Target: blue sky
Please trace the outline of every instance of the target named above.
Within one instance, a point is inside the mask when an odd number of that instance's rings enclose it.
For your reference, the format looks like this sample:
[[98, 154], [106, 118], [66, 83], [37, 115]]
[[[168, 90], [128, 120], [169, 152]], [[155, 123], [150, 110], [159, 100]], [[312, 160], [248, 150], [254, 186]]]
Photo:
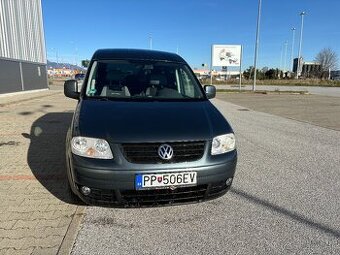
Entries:
[[[253, 66], [257, 8], [257, 0], [159, 0], [60, 0], [56, 1], [42, 0], [48, 59], [55, 61], [57, 51], [59, 60], [73, 63], [77, 60], [90, 58], [95, 50], [99, 48], [149, 48], [149, 37], [152, 33], [153, 49], [174, 52], [178, 50], [180, 55], [185, 58], [192, 67], [199, 67], [203, 63], [210, 63], [211, 44], [240, 44], [244, 46], [243, 67]], [[281, 51], [285, 41], [288, 41], [287, 67], [290, 60], [290, 53], [292, 37], [291, 27], [296, 27], [295, 56], [297, 56], [300, 27], [300, 18], [299, 14], [302, 10], [306, 11], [302, 56], [308, 61], [312, 61], [317, 53], [323, 48], [330, 47], [340, 55], [340, 0], [263, 0], [260, 40], [259, 59], [258, 66], [280, 67]]]

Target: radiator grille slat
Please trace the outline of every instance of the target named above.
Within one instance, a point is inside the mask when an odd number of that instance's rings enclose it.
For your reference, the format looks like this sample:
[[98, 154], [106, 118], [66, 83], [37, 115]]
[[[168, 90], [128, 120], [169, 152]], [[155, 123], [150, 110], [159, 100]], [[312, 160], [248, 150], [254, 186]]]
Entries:
[[226, 186], [225, 181], [221, 181], [221, 182], [209, 184], [185, 187], [179, 187], [173, 190], [171, 189], [162, 189], [140, 190], [112, 190], [93, 188], [91, 187], [91, 194], [83, 197], [92, 203], [107, 206], [112, 206], [116, 205], [136, 207], [144, 206], [148, 206], [169, 205], [178, 203], [197, 202], [216, 197], [224, 194], [231, 186]]
[[122, 144], [122, 148], [123, 154], [127, 160], [132, 163], [141, 164], [155, 164], [176, 163], [197, 161], [203, 157], [205, 145], [205, 141], [197, 141], [193, 142], [172, 142], [166, 143], [172, 147], [174, 152], [172, 160], [164, 160], [159, 157], [158, 152], [158, 147], [165, 143], [149, 143], [129, 144]]

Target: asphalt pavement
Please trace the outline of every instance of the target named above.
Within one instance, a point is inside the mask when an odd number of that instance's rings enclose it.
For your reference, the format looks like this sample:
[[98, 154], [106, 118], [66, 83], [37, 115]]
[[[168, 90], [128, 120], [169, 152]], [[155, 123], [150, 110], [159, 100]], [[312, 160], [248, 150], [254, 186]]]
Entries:
[[257, 111], [264, 112], [284, 117], [306, 122], [316, 125], [340, 131], [340, 99], [336, 97], [324, 96], [320, 95], [280, 94], [275, 93], [271, 94], [251, 93], [218, 93], [217, 98]]
[[96, 207], [88, 207], [79, 233], [73, 248], [72, 254], [226, 254], [340, 254], [340, 132], [311, 124], [251, 110], [215, 98], [214, 103], [231, 123], [236, 133], [239, 159], [236, 175], [231, 191], [221, 198], [203, 203], [181, 206], [154, 208], [120, 209]]

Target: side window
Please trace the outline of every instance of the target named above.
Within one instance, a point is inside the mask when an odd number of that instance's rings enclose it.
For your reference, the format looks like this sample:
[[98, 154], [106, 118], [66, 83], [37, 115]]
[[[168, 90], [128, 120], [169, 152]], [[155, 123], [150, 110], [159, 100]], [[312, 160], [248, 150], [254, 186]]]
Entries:
[[183, 91], [184, 89], [184, 94], [189, 97], [195, 97], [195, 86], [185, 70], [181, 69], [180, 70], [180, 78], [182, 85]]

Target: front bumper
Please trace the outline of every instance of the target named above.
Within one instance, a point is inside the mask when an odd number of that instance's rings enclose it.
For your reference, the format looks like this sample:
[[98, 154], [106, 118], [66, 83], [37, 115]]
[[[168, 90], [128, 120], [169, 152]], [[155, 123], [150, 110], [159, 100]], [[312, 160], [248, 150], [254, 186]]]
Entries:
[[[94, 204], [98, 203], [103, 204], [103, 203], [129, 206], [154, 205], [163, 204], [195, 202], [215, 198], [225, 194], [229, 189], [231, 184], [226, 186], [226, 180], [233, 178], [235, 173], [237, 160], [237, 153], [236, 150], [223, 155], [216, 156], [214, 160], [210, 159], [187, 163], [175, 164], [145, 165], [140, 164], [116, 163], [101, 160], [87, 159], [71, 154], [70, 167], [72, 178], [76, 188], [77, 194], [81, 199], [88, 203]], [[137, 174], [152, 173], [188, 172], [193, 171], [197, 172], [197, 186], [191, 187], [180, 187], [175, 189], [135, 190], [135, 177]], [[81, 186], [86, 186], [91, 188], [92, 192], [86, 197], [79, 191]]]

